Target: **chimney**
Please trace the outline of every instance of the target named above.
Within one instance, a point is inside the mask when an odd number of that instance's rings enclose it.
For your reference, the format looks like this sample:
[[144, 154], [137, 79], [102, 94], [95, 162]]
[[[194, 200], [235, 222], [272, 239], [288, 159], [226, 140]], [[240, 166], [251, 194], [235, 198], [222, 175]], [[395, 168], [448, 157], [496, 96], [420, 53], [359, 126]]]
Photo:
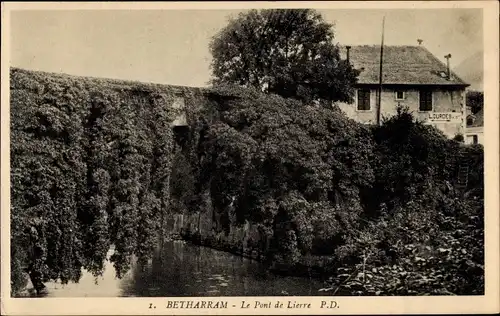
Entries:
[[350, 60], [350, 52], [351, 46], [346, 46], [346, 59], [348, 63]]
[[448, 54], [443, 57], [446, 58], [447, 62], [447, 80], [450, 80], [451, 78], [450, 66], [450, 62], [449, 59], [451, 58], [451, 54]]
[[423, 41], [422, 39], [417, 39], [417, 41], [419, 45], [420, 47]]

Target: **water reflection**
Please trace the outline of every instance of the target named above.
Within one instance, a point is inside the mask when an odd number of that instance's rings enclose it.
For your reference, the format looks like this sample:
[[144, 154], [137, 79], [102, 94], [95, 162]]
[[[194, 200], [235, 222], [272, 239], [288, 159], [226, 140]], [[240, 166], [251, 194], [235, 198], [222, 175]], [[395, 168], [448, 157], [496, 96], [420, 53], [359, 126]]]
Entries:
[[121, 280], [117, 280], [114, 276], [115, 272], [111, 264], [107, 264], [103, 277], [99, 278], [96, 285], [91, 274], [85, 273], [79, 284], [70, 284], [64, 287], [56, 284], [48, 284], [49, 296], [95, 297], [100, 296], [112, 297], [123, 296], [148, 297], [183, 296], [242, 296], [325, 295], [325, 292], [317, 292], [320, 288], [324, 287], [323, 282], [314, 279], [278, 276], [270, 273], [258, 262], [209, 248], [196, 246], [181, 241], [165, 242], [148, 264], [143, 266], [134, 263], [132, 270]]

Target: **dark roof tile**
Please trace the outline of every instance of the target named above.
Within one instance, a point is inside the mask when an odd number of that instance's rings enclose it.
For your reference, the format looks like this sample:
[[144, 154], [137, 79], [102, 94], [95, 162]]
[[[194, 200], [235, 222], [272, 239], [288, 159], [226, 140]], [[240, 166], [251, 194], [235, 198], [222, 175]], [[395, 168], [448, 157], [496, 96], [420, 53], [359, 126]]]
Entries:
[[[447, 66], [426, 49], [422, 46], [384, 46], [383, 65], [383, 84], [415, 84], [438, 85], [454, 85], [469, 86], [452, 71], [450, 80], [446, 79]], [[359, 84], [379, 84], [380, 45], [362, 45], [360, 46], [351, 46], [350, 53], [350, 61], [356, 69], [361, 70], [358, 80]], [[341, 46], [341, 58], [346, 59], [346, 48]]]

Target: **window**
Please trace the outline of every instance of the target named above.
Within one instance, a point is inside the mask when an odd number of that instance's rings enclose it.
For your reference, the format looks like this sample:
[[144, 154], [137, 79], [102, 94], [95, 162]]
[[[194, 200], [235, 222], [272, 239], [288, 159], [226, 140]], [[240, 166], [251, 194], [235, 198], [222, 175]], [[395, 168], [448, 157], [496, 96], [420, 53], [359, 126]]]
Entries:
[[395, 94], [395, 99], [398, 100], [403, 100], [405, 99], [405, 95], [404, 91], [396, 91]]
[[478, 144], [478, 135], [468, 135], [467, 138], [467, 143], [470, 144]]
[[368, 111], [371, 109], [370, 106], [370, 90], [364, 89], [360, 89], [357, 93], [357, 110], [364, 111]]
[[422, 111], [432, 111], [432, 91], [426, 90], [422, 90], [421, 92], [420, 90], [420, 94], [419, 101], [420, 99], [419, 110]]
[[469, 126], [473, 124], [474, 123], [474, 119], [472, 117], [468, 117], [467, 120], [467, 126]]

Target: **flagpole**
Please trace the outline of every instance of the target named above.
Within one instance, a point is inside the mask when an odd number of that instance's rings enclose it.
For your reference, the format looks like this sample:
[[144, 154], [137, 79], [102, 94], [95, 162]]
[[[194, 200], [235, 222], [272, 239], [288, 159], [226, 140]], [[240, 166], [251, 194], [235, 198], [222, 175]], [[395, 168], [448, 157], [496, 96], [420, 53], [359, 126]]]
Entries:
[[378, 97], [377, 116], [377, 125], [380, 125], [381, 121], [381, 100], [382, 86], [383, 59], [384, 36], [385, 26], [385, 16], [383, 17], [382, 26], [381, 46], [380, 55], [380, 61], [379, 78]]

